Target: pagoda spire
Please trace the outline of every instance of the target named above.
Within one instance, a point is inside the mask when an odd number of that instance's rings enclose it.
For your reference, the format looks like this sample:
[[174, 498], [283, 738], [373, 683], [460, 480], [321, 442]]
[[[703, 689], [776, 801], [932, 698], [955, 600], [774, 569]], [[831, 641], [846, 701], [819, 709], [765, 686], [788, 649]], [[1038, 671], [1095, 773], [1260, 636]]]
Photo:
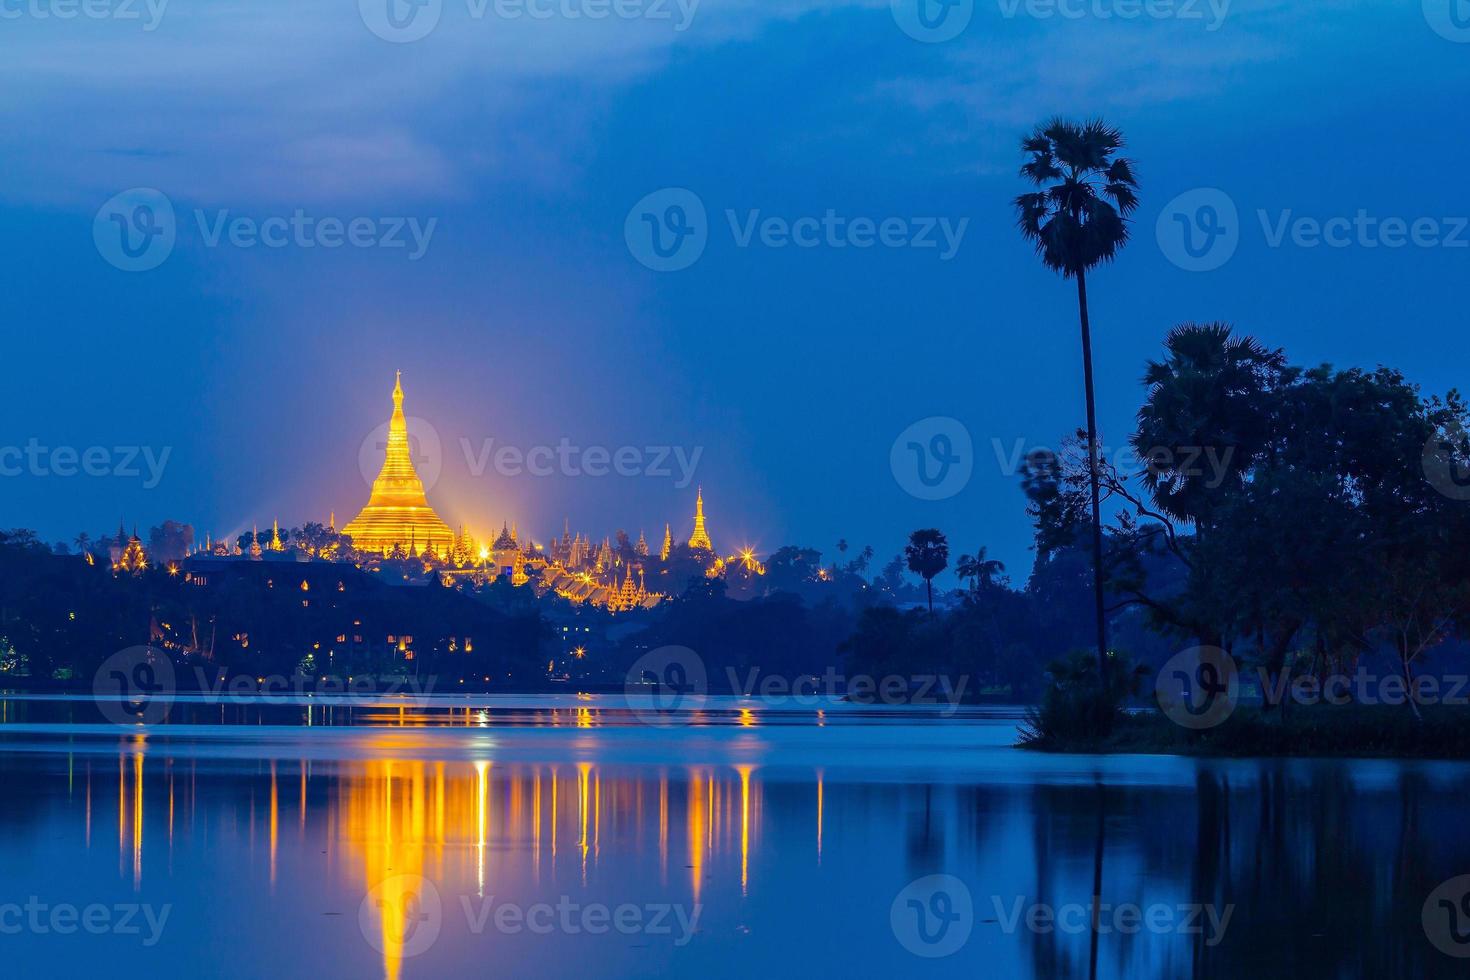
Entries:
[[393, 410], [389, 423], [383, 466], [373, 484], [368, 504], [341, 531], [351, 537], [355, 546], [365, 551], [379, 551], [417, 536], [413, 532], [423, 530], [428, 541], [450, 536], [450, 529], [428, 503], [423, 485], [413, 465], [407, 424], [403, 409], [404, 394], [401, 383], [401, 371], [397, 371], [392, 395]]
[[664, 539], [661, 548], [660, 556], [661, 560], [667, 560], [670, 554], [672, 548], [671, 525], [666, 522]]
[[702, 498], [702, 487], [697, 489], [696, 507], [694, 529], [688, 543], [690, 548], [703, 549], [713, 551], [713, 546], [706, 529]]

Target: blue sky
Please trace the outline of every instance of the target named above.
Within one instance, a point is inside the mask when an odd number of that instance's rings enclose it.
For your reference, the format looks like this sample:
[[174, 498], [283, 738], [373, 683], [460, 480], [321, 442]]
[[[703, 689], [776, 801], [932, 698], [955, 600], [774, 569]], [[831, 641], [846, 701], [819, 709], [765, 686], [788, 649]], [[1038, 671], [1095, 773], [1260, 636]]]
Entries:
[[[1018, 446], [1053, 445], [1083, 418], [1074, 290], [1039, 266], [1012, 228], [1019, 135], [1048, 114], [1102, 115], [1127, 132], [1144, 193], [1131, 246], [1091, 282], [1103, 442], [1121, 447], [1142, 394], [1137, 378], [1171, 324], [1223, 319], [1308, 363], [1398, 366], [1431, 392], [1461, 385], [1467, 340], [1463, 103], [1470, 84], [1470, 39], [1436, 2], [1235, 3], [1191, 16], [1121, 16], [1129, 0], [1088, 0], [1063, 17], [1042, 0], [975, 2], [957, 37], [929, 44], [908, 36], [890, 3], [701, 2], [693, 7], [628, 0], [635, 17], [588, 18], [597, 0], [559, 0], [553, 17], [511, 17], [448, 0], [427, 37], [393, 44], [369, 30], [373, 1], [166, 3], [158, 17], [42, 18], [52, 0], [32, 0], [4, 21], [0, 95], [0, 355], [7, 367], [2, 446], [108, 448], [108, 475], [63, 475], [25, 463], [0, 475], [0, 524], [36, 527], [47, 538], [175, 517], [218, 535], [266, 522], [350, 517], [367, 497], [358, 453], [387, 414], [394, 369], [403, 369], [409, 414], [424, 419], [440, 441], [432, 498], [447, 520], [483, 530], [508, 519], [542, 537], [570, 518], [592, 534], [686, 532], [695, 489], [671, 475], [532, 475], [474, 466], [487, 447], [637, 447], [648, 465], [662, 446], [695, 453], [716, 545], [869, 544], [886, 560], [915, 526], [941, 526], [958, 552], [984, 544], [1024, 579], [1030, 535], [1016, 481], [999, 460]], [[893, 440], [914, 421], [937, 416], [959, 419], [974, 445], [970, 479], [943, 500], [911, 496], [889, 466]], [[830, 211], [844, 222], [897, 219], [911, 237], [931, 218], [964, 230], [951, 257], [941, 248], [740, 243], [751, 221], [820, 219]], [[624, 231], [634, 203], [664, 188], [687, 188], [705, 209], [705, 248], [687, 268], [658, 272], [640, 262]], [[160, 265], [142, 272], [114, 267], [93, 237], [106, 201], [131, 188], [156, 189], [172, 206], [176, 240]], [[300, 213], [313, 221], [368, 219], [376, 242], [401, 218], [432, 230], [421, 248], [237, 244], [209, 230]], [[1238, 211], [1228, 260], [1208, 271], [1187, 271], [1157, 221], [1179, 194], [1217, 188]], [[1363, 212], [1370, 228], [1420, 221], [1421, 243], [1388, 248], [1377, 229], [1314, 245], [1310, 225]], [[118, 446], [169, 452], [159, 480], [127, 473]]]

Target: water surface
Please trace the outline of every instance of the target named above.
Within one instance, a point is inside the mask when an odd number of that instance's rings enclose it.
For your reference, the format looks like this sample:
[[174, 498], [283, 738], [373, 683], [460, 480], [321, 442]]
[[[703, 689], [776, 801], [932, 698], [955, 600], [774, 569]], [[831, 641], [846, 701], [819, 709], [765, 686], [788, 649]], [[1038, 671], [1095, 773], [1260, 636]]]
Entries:
[[[162, 724], [118, 726], [86, 699], [16, 696], [0, 699], [1, 903], [136, 908], [136, 932], [11, 928], [26, 912], [0, 913], [0, 952], [15, 976], [430, 977], [476, 974], [581, 978], [638, 976], [1335, 977], [1464, 976], [1464, 965], [1430, 945], [1420, 916], [1434, 887], [1470, 869], [1470, 841], [1463, 832], [1470, 764], [1424, 762], [1045, 756], [1012, 749], [1019, 709], [945, 711], [708, 698], [669, 720], [616, 697], [286, 698], [246, 703], [179, 698]], [[1097, 879], [1105, 928], [1127, 904], [1158, 914], [1153, 926], [1093, 935], [1086, 922]], [[1056, 910], [1064, 926], [1027, 928], [1033, 905]], [[932, 883], [960, 881], [970, 905], [948, 884], [938, 905]]]

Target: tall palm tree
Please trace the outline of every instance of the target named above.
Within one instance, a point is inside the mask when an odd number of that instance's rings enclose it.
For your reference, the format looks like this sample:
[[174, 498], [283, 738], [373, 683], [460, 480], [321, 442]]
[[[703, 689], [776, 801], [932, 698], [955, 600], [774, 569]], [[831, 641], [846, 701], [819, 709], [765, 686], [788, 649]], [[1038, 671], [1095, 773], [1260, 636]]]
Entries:
[[912, 532], [909, 542], [905, 548], [905, 557], [910, 571], [921, 576], [926, 582], [929, 613], [933, 613], [932, 586], [932, 579], [948, 566], [948, 544], [945, 535], [937, 529], [922, 529]]
[[1113, 259], [1129, 238], [1127, 216], [1137, 209], [1136, 181], [1132, 161], [1114, 155], [1125, 145], [1121, 132], [1099, 120], [1077, 123], [1055, 117], [1022, 140], [1021, 149], [1030, 156], [1019, 172], [1039, 190], [1017, 196], [1018, 225], [1024, 237], [1033, 242], [1043, 265], [1077, 282], [1084, 370], [1092, 523], [1095, 609], [1099, 670], [1105, 673], [1107, 661], [1102, 538], [1099, 497], [1098, 449], [1090, 332], [1086, 287], [1086, 271]]
[[85, 554], [88, 550], [91, 543], [91, 537], [86, 531], [81, 531], [73, 541], [80, 554]]
[[987, 558], [987, 547], [981, 546], [975, 555], [961, 555], [957, 563], [956, 570], [958, 577], [969, 582], [972, 591], [992, 585], [997, 577], [1005, 572], [1005, 565], [1001, 561]]

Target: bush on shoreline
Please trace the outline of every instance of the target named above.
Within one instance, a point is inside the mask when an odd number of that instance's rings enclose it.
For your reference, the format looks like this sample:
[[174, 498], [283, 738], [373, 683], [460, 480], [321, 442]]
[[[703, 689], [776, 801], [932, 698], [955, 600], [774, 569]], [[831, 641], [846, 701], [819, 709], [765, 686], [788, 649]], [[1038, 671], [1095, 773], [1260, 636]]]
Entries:
[[1280, 712], [1256, 706], [1242, 706], [1215, 729], [1192, 730], [1181, 727], [1154, 708], [1122, 714], [1108, 733], [1074, 733], [1067, 729], [1043, 731], [1020, 742], [1022, 748], [1055, 753], [1164, 754], [1216, 757], [1326, 757], [1470, 759], [1470, 708], [1442, 705], [1422, 707], [1422, 722], [1400, 705], [1346, 706], [1318, 705], [1294, 708], [1283, 718]]

